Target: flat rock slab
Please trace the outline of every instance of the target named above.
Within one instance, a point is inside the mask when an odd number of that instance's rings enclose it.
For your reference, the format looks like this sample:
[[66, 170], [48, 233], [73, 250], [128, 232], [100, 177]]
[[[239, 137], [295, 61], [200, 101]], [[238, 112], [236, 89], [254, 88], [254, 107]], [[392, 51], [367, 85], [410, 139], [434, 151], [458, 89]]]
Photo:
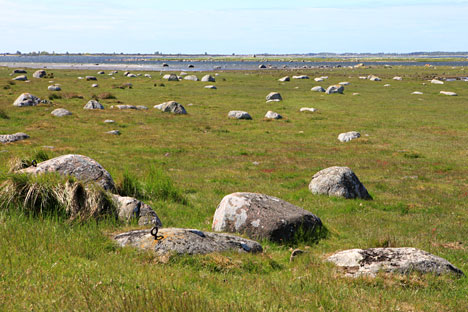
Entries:
[[58, 108], [54, 110], [50, 113], [53, 115], [57, 117], [61, 117], [69, 115], [71, 115], [73, 114], [69, 111], [63, 108]]
[[324, 195], [343, 197], [349, 199], [359, 198], [364, 199], [372, 199], [363, 184], [359, 180], [358, 178], [350, 168], [334, 166], [329, 168], [324, 169], [316, 173], [313, 177], [309, 185], [309, 190], [314, 194], [326, 194]]
[[294, 79], [309, 79], [309, 76], [305, 75], [297, 75], [292, 77]]
[[110, 174], [96, 161], [86, 156], [74, 154], [68, 154], [44, 161], [40, 163], [35, 167], [33, 166], [20, 170], [19, 172], [34, 174], [38, 174], [50, 172], [56, 172], [62, 175], [68, 175], [73, 176], [84, 182], [95, 182], [101, 186], [106, 190], [115, 190], [115, 184]]
[[298, 238], [297, 236], [300, 230], [302, 235], [310, 235], [310, 238], [316, 238], [317, 233], [322, 229], [322, 223], [320, 219], [312, 213], [276, 197], [255, 193], [238, 192], [225, 196], [216, 209], [213, 220], [212, 227], [214, 231], [219, 231], [245, 234], [249, 237], [255, 239], [267, 239], [277, 242], [287, 242]]
[[413, 272], [440, 274], [449, 274], [464, 275], [463, 272], [444, 259], [421, 250], [414, 248], [402, 247], [404, 248], [384, 248], [356, 249], [347, 250], [339, 252], [329, 257], [327, 261], [332, 262], [346, 270], [346, 275], [356, 277], [364, 275], [373, 277], [379, 272], [407, 274]]
[[19, 81], [27, 81], [28, 79], [26, 75], [22, 75], [18, 76], [12, 79], [12, 80]]
[[29, 93], [23, 93], [14, 101], [13, 106], [21, 107], [30, 106], [35, 106], [39, 104], [41, 100], [37, 97]]
[[305, 107], [301, 107], [303, 108], [300, 108], [300, 112], [315, 112], [318, 110], [315, 108]]
[[205, 254], [217, 252], [233, 251], [244, 252], [262, 252], [262, 246], [257, 242], [232, 235], [214, 233], [201, 231], [193, 229], [169, 228], [163, 228], [158, 231], [158, 237], [157, 241], [150, 233], [150, 230], [138, 230], [120, 234], [114, 237], [120, 246], [132, 246], [147, 250], [153, 251], [158, 255], [162, 255], [174, 253], [179, 254]]
[[440, 91], [440, 94], [444, 95], [453, 96], [457, 96], [457, 93], [453, 92], [445, 91]]
[[23, 133], [16, 133], [14, 134], [0, 135], [0, 143], [9, 143], [19, 141], [19, 140], [23, 140], [29, 138], [29, 137], [27, 134]]
[[137, 218], [139, 226], [146, 225], [155, 225], [159, 227], [163, 226], [161, 221], [154, 210], [147, 204], [133, 197], [121, 196], [114, 194], [112, 196], [116, 205], [119, 218], [121, 220], [129, 222], [133, 218]]
[[248, 113], [244, 111], [230, 111], [228, 114], [228, 118], [237, 119], [242, 119], [251, 120], [252, 118], [249, 113]]
[[339, 134], [338, 139], [341, 142], [348, 142], [350, 141], [361, 137], [360, 133], [355, 131], [350, 131], [352, 132], [348, 132]]

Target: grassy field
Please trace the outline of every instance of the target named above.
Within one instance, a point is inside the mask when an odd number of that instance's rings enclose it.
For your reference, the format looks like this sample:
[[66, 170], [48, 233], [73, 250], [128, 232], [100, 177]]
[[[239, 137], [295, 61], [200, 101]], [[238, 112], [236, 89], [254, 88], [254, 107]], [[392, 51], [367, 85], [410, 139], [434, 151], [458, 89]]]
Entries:
[[[412, 274], [408, 276], [381, 275], [376, 278], [346, 279], [336, 267], [323, 261], [326, 256], [343, 249], [377, 247], [416, 247], [445, 258], [468, 274], [468, 82], [456, 81], [434, 86], [426, 80], [434, 76], [468, 76], [461, 68], [394, 67], [390, 68], [233, 72], [220, 72], [215, 83], [186, 81], [170, 82], [163, 80], [158, 72], [151, 72], [152, 78], [126, 78], [119, 72], [114, 78], [86, 71], [54, 70], [54, 79], [35, 79], [28, 69], [29, 82], [11, 82], [10, 69], [0, 68], [0, 134], [26, 132], [31, 139], [0, 146], [1, 171], [5, 172], [12, 157], [29, 158], [44, 151], [51, 157], [72, 153], [87, 155], [108, 169], [118, 183], [127, 171], [143, 181], [152, 166], [170, 179], [186, 201], [156, 198], [145, 200], [156, 210], [165, 227], [187, 227], [210, 231], [213, 214], [222, 197], [236, 191], [259, 192], [281, 198], [319, 215], [329, 232], [329, 236], [313, 246], [298, 245], [308, 253], [289, 263], [291, 247], [264, 242], [265, 253], [258, 255], [218, 254], [200, 256], [174, 257], [167, 263], [159, 263], [153, 255], [128, 248], [120, 249], [110, 239], [110, 235], [139, 227], [108, 221], [70, 224], [58, 216], [32, 217], [12, 210], [0, 211], [0, 311], [7, 311], [304, 311], [468, 311], [468, 278]], [[317, 171], [334, 165], [351, 167], [373, 197], [373, 201], [349, 200], [312, 195], [308, 190], [308, 183]], [[22, 92], [29, 92], [41, 98], [53, 98], [53, 105], [19, 108], [11, 105]], [[185, 106], [189, 115], [176, 116], [161, 112], [151, 107], [172, 99]], [[344, 95], [326, 95], [309, 90], [316, 85], [326, 86], [348, 80]], [[280, 83], [278, 77], [307, 73], [311, 78], [326, 75], [330, 78], [317, 84], [311, 79]], [[106, 98], [99, 101], [107, 108], [99, 112], [81, 109], [92, 96]], [[348, 143], [339, 143], [338, 133], [355, 130], [361, 132], [362, 138]], [[250, 121], [226, 119], [229, 110], [246, 110], [254, 118]], [[118, 103], [149, 106], [147, 111], [109, 109]], [[265, 104], [265, 96], [272, 91], [280, 91], [284, 101]], [[61, 118], [54, 117], [49, 112], [60, 107], [70, 110], [74, 115]], [[269, 109], [284, 116], [284, 120], [266, 121], [262, 118]], [[99, 88], [90, 88], [94, 82], [76, 79], [86, 75], [97, 75]], [[48, 92], [49, 80], [61, 84], [63, 92]], [[384, 79], [380, 82], [357, 79], [371, 73]], [[300, 113], [300, 107], [317, 107], [318, 113]], [[440, 90], [458, 92], [456, 97], [439, 95]], [[128, 82], [134, 84], [132, 89], [113, 88]], [[122, 131], [120, 137], [104, 133], [115, 129]], [[206, 84], [216, 84], [217, 90], [203, 89]], [[104, 119], [114, 119], [116, 124], [104, 124]], [[403, 76], [403, 81], [391, 80], [396, 75]], [[424, 95], [410, 95], [414, 91], [422, 91]]]

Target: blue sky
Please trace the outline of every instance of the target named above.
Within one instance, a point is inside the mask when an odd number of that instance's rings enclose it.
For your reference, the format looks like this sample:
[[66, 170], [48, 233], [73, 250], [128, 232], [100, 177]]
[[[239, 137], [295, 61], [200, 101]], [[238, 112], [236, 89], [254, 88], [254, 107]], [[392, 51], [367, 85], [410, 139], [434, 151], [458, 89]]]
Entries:
[[189, 1], [179, 0], [165, 1], [155, 0], [132, 1], [114, 0], [0, 0], [0, 52], [30, 51], [148, 53], [159, 51], [165, 53], [219, 53], [223, 54], [337, 52], [401, 52], [424, 51], [468, 51], [468, 0], [373, 0], [355, 1], [351, 0], [317, 1], [313, 0], [267, 1], [240, 0], [234, 1], [208, 0]]

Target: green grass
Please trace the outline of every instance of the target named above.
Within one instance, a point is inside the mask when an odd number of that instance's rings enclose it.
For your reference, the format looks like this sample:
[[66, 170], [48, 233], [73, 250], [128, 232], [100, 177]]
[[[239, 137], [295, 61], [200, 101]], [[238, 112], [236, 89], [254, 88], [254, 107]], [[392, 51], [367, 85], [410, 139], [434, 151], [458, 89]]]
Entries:
[[[113, 80], [109, 75], [97, 75], [99, 90], [77, 77], [97, 74], [89, 71], [54, 70], [54, 83], [62, 84], [61, 98], [53, 99], [53, 105], [19, 108], [11, 105], [23, 91], [47, 99], [49, 79], [34, 79], [9, 85], [11, 68], [0, 70], [0, 93], [0, 134], [24, 132], [31, 136], [26, 140], [0, 146], [0, 170], [6, 173], [9, 159], [41, 160], [69, 153], [87, 155], [108, 169], [124, 193], [137, 195], [155, 209], [165, 226], [184, 227], [210, 230], [213, 214], [224, 195], [239, 191], [258, 192], [278, 197], [319, 215], [329, 234], [314, 244], [299, 243], [294, 246], [308, 251], [290, 264], [290, 247], [264, 242], [265, 252], [258, 255], [227, 254], [172, 258], [168, 263], [159, 263], [153, 255], [128, 248], [117, 248], [109, 238], [114, 234], [137, 228], [110, 220], [70, 223], [57, 216], [31, 216], [12, 209], [0, 211], [0, 310], [183, 311], [370, 311], [467, 311], [468, 279], [418, 275], [352, 279], [344, 278], [336, 267], [324, 262], [327, 255], [342, 249], [387, 246], [419, 248], [445, 258], [468, 274], [468, 216], [466, 212], [468, 196], [468, 124], [466, 120], [468, 104], [468, 82], [456, 81], [434, 86], [426, 81], [435, 76], [467, 76], [463, 68], [394, 66], [390, 68], [339, 69], [233, 72], [219, 72], [215, 92], [202, 88], [206, 83], [189, 81], [168, 82], [152, 71], [152, 78], [125, 78], [120, 71]], [[333, 165], [350, 166], [375, 200], [370, 201], [350, 200], [312, 195], [307, 188], [313, 174]], [[178, 116], [162, 113], [151, 106], [173, 99], [184, 105], [189, 115]], [[348, 80], [344, 95], [326, 95], [309, 91], [315, 85], [326, 86]], [[311, 77], [330, 76], [325, 82], [315, 83], [312, 79], [279, 83], [278, 77], [305, 73]], [[361, 139], [344, 144], [336, 140], [339, 133], [353, 130], [361, 132]], [[227, 120], [228, 110], [246, 110], [254, 118], [250, 121]], [[96, 94], [106, 109], [102, 111], [86, 111], [81, 108]], [[147, 111], [109, 109], [117, 103], [149, 106]], [[280, 92], [284, 100], [278, 103], [265, 104], [265, 96], [272, 91]], [[284, 116], [285, 120], [266, 122], [262, 118], [269, 109]], [[58, 106], [69, 110], [74, 114], [60, 119], [49, 113]], [[374, 73], [384, 79], [380, 83], [357, 78]], [[300, 107], [315, 107], [319, 112], [312, 114], [299, 113]], [[439, 95], [441, 90], [457, 92], [457, 98]], [[105, 135], [106, 130], [121, 130], [121, 136]], [[134, 88], [112, 88], [130, 82]], [[104, 124], [104, 119], [114, 119], [116, 124]], [[410, 95], [414, 91], [423, 91], [423, 96]], [[397, 74], [404, 81], [392, 81]]]

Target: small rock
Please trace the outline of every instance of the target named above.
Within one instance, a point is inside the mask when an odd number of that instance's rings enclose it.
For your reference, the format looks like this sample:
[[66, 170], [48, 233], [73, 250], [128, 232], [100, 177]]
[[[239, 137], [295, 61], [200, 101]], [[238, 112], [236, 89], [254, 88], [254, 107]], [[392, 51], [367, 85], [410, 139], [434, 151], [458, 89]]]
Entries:
[[22, 93], [15, 101], [13, 104], [13, 106], [21, 107], [30, 106], [35, 106], [39, 104], [41, 100], [41, 99], [29, 93]]
[[214, 82], [216, 81], [214, 77], [210, 75], [206, 75], [202, 77], [201, 81], [204, 82]]
[[318, 92], [324, 92], [326, 91], [323, 87], [319, 86], [315, 86], [311, 88], [311, 91]]
[[351, 95], [355, 96], [360, 95], [360, 93], [354, 93]]
[[388, 84], [385, 84], [384, 87], [390, 87], [392, 85]]
[[44, 70], [38, 70], [34, 72], [33, 75], [34, 78], [42, 78], [46, 76], [46, 71]]
[[121, 134], [119, 130], [112, 130], [105, 133], [115, 135], [120, 135]]
[[290, 262], [293, 262], [296, 257], [302, 254], [304, 254], [304, 251], [300, 249], [294, 249], [291, 254], [290, 258]]
[[94, 76], [87, 76], [84, 78], [88, 81], [92, 80], [93, 81], [94, 81], [98, 79]]
[[252, 118], [247, 112], [243, 111], [230, 111], [228, 114], [228, 118], [238, 119], [242, 119], [251, 120]]
[[13, 69], [13, 74], [26, 74], [27, 72], [26, 70], [22, 69], [15, 69], [14, 71]]
[[327, 168], [320, 171], [314, 175], [309, 185], [309, 190], [314, 194], [326, 194], [324, 195], [343, 197], [349, 199], [359, 198], [366, 199], [373, 199], [368, 193], [366, 189], [351, 169], [347, 167], [340, 167], [336, 166], [334, 167]]
[[92, 109], [90, 110], [99, 109], [104, 109], [104, 106], [102, 104], [95, 100], [91, 100], [82, 108], [85, 109]]
[[131, 197], [122, 196], [113, 194], [112, 196], [116, 205], [119, 219], [127, 222], [131, 221], [132, 218], [136, 218], [138, 221], [138, 225], [142, 226], [147, 225], [153, 225], [159, 227], [163, 226], [161, 221], [154, 210], [148, 205], [135, 198]]
[[188, 75], [183, 78], [184, 80], [195, 81], [199, 81], [198, 77], [195, 75]]
[[325, 94], [332, 94], [336, 93], [343, 94], [344, 88], [342, 85], [333, 85], [329, 86], [325, 92], [327, 93]]
[[325, 80], [324, 79], [320, 77], [316, 78], [313, 79], [317, 82], [321, 82]]
[[278, 81], [283, 82], [285, 82], [290, 81], [290, 77], [288, 76], [284, 76], [286, 77], [283, 77], [279, 79], [278, 80]]
[[104, 123], [115, 123], [115, 121], [114, 120], [106, 119], [108, 120], [104, 120]]
[[179, 81], [178, 76], [174, 74], [167, 74], [163, 76], [163, 79], [165, 79], [169, 81]]
[[280, 93], [276, 92], [271, 92], [266, 96], [266, 100], [269, 101], [282, 101], [282, 97], [281, 97]]
[[355, 139], [359, 138], [361, 136], [359, 132], [353, 131], [349, 132], [339, 134], [338, 139], [339, 141], [344, 142], [348, 142]]
[[170, 102], [165, 102], [161, 104], [155, 105], [154, 108], [156, 108], [162, 111], [163, 112], [168, 112], [176, 114], [187, 114], [187, 113], [184, 107], [180, 104], [174, 101], [168, 101]]
[[432, 79], [430, 82], [433, 84], [439, 84], [440, 85], [444, 84], [444, 82], [436, 79]]
[[370, 75], [366, 78], [369, 80], [374, 81], [381, 81], [382, 79], [374, 75]]
[[307, 107], [302, 107], [301, 109], [300, 107], [300, 112], [316, 112], [317, 110], [318, 109]]
[[57, 117], [61, 117], [69, 115], [71, 115], [73, 114], [69, 111], [63, 108], [58, 108], [54, 110], [50, 113], [53, 115]]
[[138, 110], [148, 110], [148, 107], [147, 107], [143, 105], [137, 105], [136, 108]]
[[294, 79], [309, 79], [309, 76], [305, 75], [297, 75], [292, 77]]
[[267, 68], [266, 65], [262, 64], [258, 66], [259, 69], [263, 69]]
[[337, 84], [345, 86], [350, 85], [350, 83], [348, 82], [340, 82]]
[[282, 116], [281, 115], [277, 113], [272, 111], [268, 111], [265, 116], [264, 118], [269, 119], [282, 119]]
[[424, 93], [417, 91], [410, 93], [413, 95], [421, 95]]
[[207, 89], [217, 89], [217, 87], [213, 85], [208, 85], [203, 88]]
[[92, 88], [96, 88], [100, 86], [97, 84], [92, 84], [91, 86]]
[[451, 96], [457, 96], [457, 93], [453, 92], [444, 91], [440, 91], [440, 94]]
[[394, 79], [392, 80], [401, 81], [402, 81], [402, 77], [396, 76], [392, 78]]
[[18, 76], [12, 79], [12, 80], [19, 81], [27, 81], [28, 79], [26, 75], [22, 75]]
[[104, 71], [98, 71], [97, 74], [102, 75], [106, 74], [105, 73]]
[[61, 91], [61, 87], [57, 85], [52, 85], [48, 86], [48, 91]]

